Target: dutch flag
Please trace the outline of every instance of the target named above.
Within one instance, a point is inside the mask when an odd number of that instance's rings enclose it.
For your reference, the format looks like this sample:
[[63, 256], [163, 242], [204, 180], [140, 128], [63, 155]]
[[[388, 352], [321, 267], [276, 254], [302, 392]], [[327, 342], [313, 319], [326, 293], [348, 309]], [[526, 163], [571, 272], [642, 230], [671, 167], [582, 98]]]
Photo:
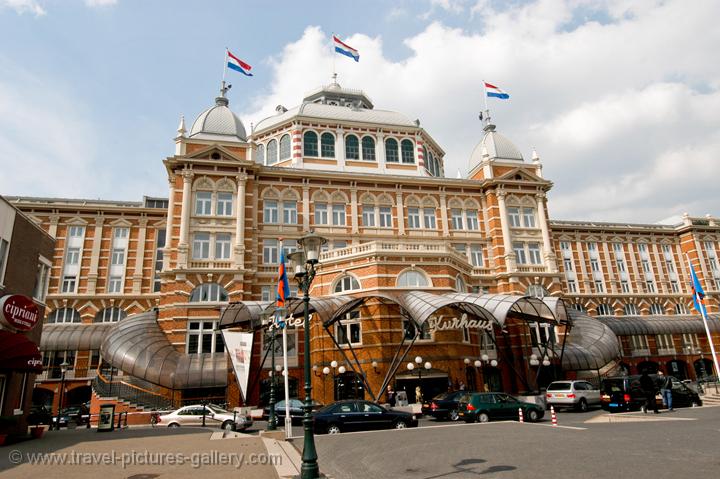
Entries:
[[502, 99], [509, 99], [510, 95], [501, 89], [487, 82], [484, 82], [487, 97], [492, 97]]
[[342, 54], [349, 57], [353, 59], [357, 62], [359, 62], [359, 54], [357, 50], [351, 47], [340, 40], [337, 36], [333, 35], [333, 40], [335, 52]]
[[244, 62], [232, 54], [231, 52], [227, 51], [227, 67], [234, 70], [239, 72], [247, 76], [253, 76], [253, 74], [249, 71], [253, 68], [250, 65]]

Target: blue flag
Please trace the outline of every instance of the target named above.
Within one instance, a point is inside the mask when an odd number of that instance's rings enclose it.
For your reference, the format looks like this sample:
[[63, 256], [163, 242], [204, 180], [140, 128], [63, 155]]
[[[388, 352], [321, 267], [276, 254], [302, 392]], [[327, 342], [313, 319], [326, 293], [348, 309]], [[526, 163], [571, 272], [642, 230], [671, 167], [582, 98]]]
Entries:
[[691, 285], [693, 292], [693, 301], [695, 309], [704, 316], [707, 314], [704, 302], [705, 293], [702, 287], [692, 264], [688, 259], [690, 270], [692, 283]]

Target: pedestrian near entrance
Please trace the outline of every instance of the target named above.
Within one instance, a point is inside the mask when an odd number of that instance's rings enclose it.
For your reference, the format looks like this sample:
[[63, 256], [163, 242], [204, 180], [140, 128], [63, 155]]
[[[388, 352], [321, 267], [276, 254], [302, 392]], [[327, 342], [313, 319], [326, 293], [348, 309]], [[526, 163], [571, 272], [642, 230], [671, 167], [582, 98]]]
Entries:
[[392, 387], [393, 386], [388, 386], [386, 396], [387, 394], [387, 401], [391, 408], [396, 406], [396, 396], [395, 392]]
[[673, 411], [672, 402], [672, 376], [663, 376], [663, 372], [657, 373], [662, 377], [662, 381], [660, 390], [664, 405], [667, 407], [668, 411]]
[[643, 371], [640, 380], [640, 386], [644, 393], [646, 399], [646, 403], [644, 409], [644, 411], [646, 414], [651, 406], [655, 414], [659, 414], [657, 403], [655, 397], [657, 393], [655, 383], [652, 378], [648, 375], [647, 371]]
[[422, 393], [420, 385], [415, 388], [415, 397], [416, 395], [415, 402], [418, 403], [422, 403], [423, 401]]

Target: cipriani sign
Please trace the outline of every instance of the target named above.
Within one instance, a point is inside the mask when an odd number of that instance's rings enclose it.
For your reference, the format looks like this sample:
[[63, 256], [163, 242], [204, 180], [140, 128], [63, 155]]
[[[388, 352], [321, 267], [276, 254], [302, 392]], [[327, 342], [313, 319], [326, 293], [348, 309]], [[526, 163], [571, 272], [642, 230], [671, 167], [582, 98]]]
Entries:
[[493, 327], [493, 321], [485, 319], [468, 319], [467, 313], [463, 313], [460, 318], [439, 316], [439, 317], [432, 316], [427, 320], [428, 324], [428, 329], [432, 331], [458, 330], [463, 329], [478, 329], [491, 331]]

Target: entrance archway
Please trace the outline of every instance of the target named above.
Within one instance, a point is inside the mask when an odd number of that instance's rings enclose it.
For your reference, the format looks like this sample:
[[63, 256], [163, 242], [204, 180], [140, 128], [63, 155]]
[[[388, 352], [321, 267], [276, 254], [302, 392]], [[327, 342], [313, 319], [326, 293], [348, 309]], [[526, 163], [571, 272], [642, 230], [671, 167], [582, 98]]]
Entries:
[[697, 379], [705, 379], [710, 376], [714, 376], [714, 370], [712, 361], [706, 358], [702, 358], [694, 361], [694, 367]]
[[335, 400], [352, 399], [365, 399], [365, 388], [363, 378], [357, 373], [350, 371], [348, 371], [342, 374], [338, 374], [335, 378]]
[[666, 363], [666, 369], [668, 374], [675, 377], [680, 380], [688, 379], [687, 364], [685, 361], [679, 360], [671, 360]]
[[503, 384], [501, 372], [498, 368], [489, 366], [483, 368], [483, 376], [485, 383], [485, 389], [491, 392], [503, 392]]
[[68, 390], [66, 394], [64, 406], [72, 406], [84, 404], [90, 401], [92, 391], [91, 386], [81, 386]]
[[34, 387], [32, 394], [32, 405], [44, 406], [48, 408], [52, 407], [54, 393], [50, 390], [46, 389], [42, 387]]

